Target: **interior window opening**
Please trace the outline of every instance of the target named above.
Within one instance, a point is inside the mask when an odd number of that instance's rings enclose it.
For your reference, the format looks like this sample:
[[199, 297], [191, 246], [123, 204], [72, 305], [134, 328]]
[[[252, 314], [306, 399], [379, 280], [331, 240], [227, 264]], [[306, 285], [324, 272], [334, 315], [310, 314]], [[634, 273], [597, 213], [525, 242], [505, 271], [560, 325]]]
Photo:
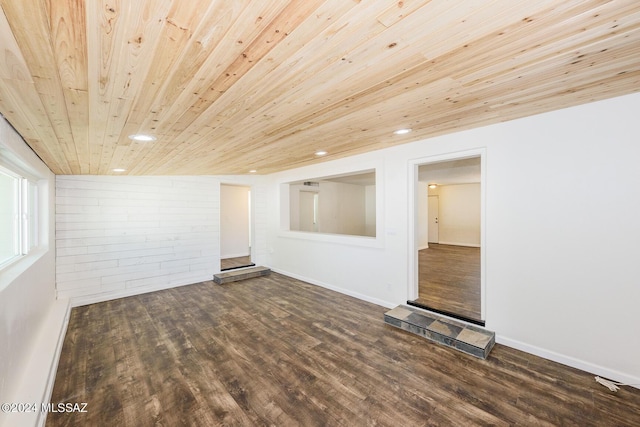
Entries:
[[293, 231], [373, 237], [376, 237], [376, 176], [375, 169], [342, 175], [316, 178], [288, 183], [289, 199], [289, 230]]

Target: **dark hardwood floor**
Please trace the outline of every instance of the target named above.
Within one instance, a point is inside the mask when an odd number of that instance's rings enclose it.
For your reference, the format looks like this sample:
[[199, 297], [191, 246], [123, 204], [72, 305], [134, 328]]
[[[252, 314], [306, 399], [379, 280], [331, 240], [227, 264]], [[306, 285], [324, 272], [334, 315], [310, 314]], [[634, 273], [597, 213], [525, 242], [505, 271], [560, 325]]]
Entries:
[[474, 320], [481, 320], [480, 248], [458, 246], [429, 243], [429, 249], [419, 250], [419, 296], [416, 302], [423, 305], [442, 311], [459, 315]]
[[206, 282], [72, 309], [51, 402], [87, 402], [87, 413], [49, 413], [46, 426], [202, 426], [231, 425], [324, 426], [513, 425], [640, 426], [640, 390], [625, 387], [615, 394], [595, 382], [593, 375], [498, 345], [485, 361], [430, 342], [385, 324], [382, 316], [387, 309], [274, 273], [269, 276], [223, 285]]
[[238, 257], [222, 259], [220, 260], [221, 264], [221, 271], [231, 269], [244, 267], [254, 265], [251, 260], [251, 256], [245, 256], [243, 257]]

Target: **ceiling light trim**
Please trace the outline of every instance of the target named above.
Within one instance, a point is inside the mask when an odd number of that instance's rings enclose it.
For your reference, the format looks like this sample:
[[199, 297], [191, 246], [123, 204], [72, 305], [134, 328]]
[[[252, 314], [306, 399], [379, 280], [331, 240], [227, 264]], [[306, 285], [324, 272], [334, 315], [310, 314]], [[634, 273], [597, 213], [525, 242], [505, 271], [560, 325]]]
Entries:
[[142, 142], [150, 142], [158, 140], [156, 136], [146, 134], [134, 134], [127, 136], [132, 140]]

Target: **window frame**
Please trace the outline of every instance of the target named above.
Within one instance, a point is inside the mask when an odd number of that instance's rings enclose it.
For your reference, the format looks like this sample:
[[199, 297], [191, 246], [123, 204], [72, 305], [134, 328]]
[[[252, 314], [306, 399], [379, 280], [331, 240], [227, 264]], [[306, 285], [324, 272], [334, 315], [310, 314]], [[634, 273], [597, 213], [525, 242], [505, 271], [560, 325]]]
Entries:
[[[284, 174], [278, 183], [279, 227], [276, 235], [281, 238], [319, 242], [332, 243], [341, 245], [380, 248], [385, 247], [386, 234], [396, 234], [396, 229], [385, 230], [385, 218], [384, 206], [385, 196], [383, 179], [385, 170], [383, 161], [378, 160], [355, 165], [350, 163], [335, 167], [328, 174], [326, 167], [320, 167], [314, 172]], [[290, 184], [298, 182], [312, 181], [329, 178], [334, 178], [342, 176], [364, 174], [362, 173], [375, 172], [375, 213], [376, 217], [375, 236], [370, 236], [301, 231], [291, 229], [290, 216], [291, 212], [290, 197]], [[310, 176], [316, 177], [311, 180]]]
[[14, 196], [13, 204], [14, 208], [13, 219], [13, 256], [0, 261], [0, 270], [6, 267], [27, 255], [38, 246], [38, 231], [39, 227], [38, 220], [38, 184], [37, 180], [27, 176], [4, 164], [0, 164], [0, 173], [9, 177], [15, 179]]

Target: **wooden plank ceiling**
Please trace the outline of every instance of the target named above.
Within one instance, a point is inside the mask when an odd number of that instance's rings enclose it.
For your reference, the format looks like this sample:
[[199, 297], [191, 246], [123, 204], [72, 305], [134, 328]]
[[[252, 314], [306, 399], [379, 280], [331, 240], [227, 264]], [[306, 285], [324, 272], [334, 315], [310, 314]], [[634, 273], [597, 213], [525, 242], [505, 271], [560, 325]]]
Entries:
[[[639, 91], [640, 87], [640, 2], [636, 0], [593, 1], [583, 0], [408, 0], [404, 1], [360, 0], [0, 0], [0, 111], [55, 174], [115, 174], [113, 168], [127, 169], [121, 174], [244, 174], [253, 169], [268, 173], [381, 148], [438, 135]], [[127, 136], [142, 132], [158, 137], [155, 142], [135, 142]], [[413, 128], [410, 134], [398, 136], [392, 132], [400, 128]], [[329, 153], [321, 158], [313, 155], [319, 149]]]

